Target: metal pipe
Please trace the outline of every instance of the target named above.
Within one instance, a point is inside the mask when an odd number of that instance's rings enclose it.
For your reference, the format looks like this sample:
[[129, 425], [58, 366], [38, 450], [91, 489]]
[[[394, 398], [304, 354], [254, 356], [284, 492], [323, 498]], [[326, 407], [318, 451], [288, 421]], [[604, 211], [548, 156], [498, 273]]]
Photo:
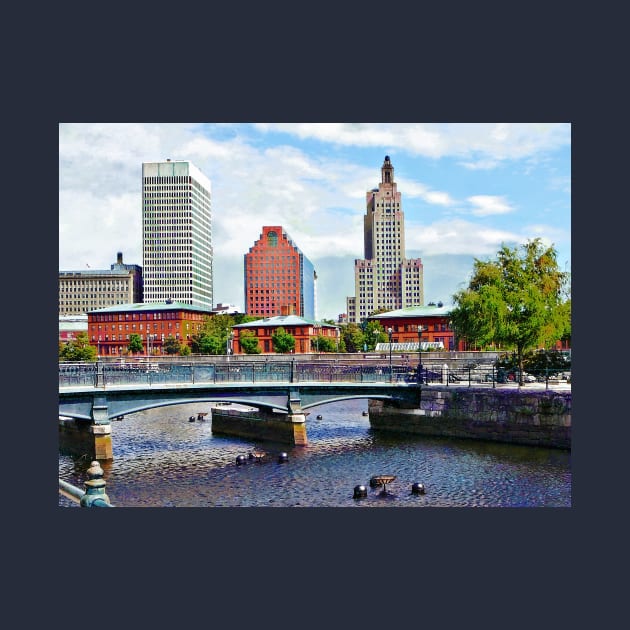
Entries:
[[79, 503], [85, 492], [69, 483], [59, 478], [59, 493], [67, 498]]

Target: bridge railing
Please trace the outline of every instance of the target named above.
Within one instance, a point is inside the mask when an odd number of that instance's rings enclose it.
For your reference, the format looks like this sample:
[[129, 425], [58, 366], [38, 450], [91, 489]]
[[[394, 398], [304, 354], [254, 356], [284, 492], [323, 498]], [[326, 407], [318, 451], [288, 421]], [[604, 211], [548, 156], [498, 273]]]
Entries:
[[91, 465], [87, 472], [88, 479], [85, 483], [85, 491], [59, 478], [59, 494], [72, 501], [77, 503], [82, 507], [113, 507], [110, 502], [105, 490], [106, 483], [103, 478], [104, 474], [99, 462], [96, 460], [91, 462]]
[[[65, 363], [59, 365], [59, 387], [104, 387], [122, 385], [201, 384], [247, 383], [276, 382], [280, 383], [345, 382], [363, 383], [394, 382], [418, 383], [418, 366], [409, 362], [389, 365], [389, 362], [377, 363], [338, 362], [275, 360], [266, 362], [258, 361], [246, 362], [241, 360], [237, 362], [207, 363], [160, 362], [119, 364], [115, 363]], [[437, 364], [433, 363], [422, 364], [420, 383], [477, 386], [520, 382], [519, 372], [499, 369], [492, 363], [473, 363], [463, 360]], [[550, 384], [570, 380], [570, 371], [550, 369], [536, 375], [523, 374], [523, 381]]]

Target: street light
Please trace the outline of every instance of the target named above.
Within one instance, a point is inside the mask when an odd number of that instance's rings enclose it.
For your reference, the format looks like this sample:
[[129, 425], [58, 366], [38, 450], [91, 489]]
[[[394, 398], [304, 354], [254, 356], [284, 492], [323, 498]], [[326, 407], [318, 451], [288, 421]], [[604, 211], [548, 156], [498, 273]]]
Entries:
[[156, 334], [147, 333], [147, 353], [150, 358], [153, 354], [155, 350], [155, 340], [157, 336], [157, 332]]
[[417, 325], [418, 341], [418, 382], [419, 384], [423, 382], [422, 373], [421, 346], [421, 338], [423, 330], [424, 330], [422, 325]]
[[233, 331], [231, 331], [228, 336], [226, 340], [226, 354], [229, 355], [231, 354], [231, 348], [234, 337], [234, 335]]
[[387, 330], [388, 335], [389, 339], [389, 356], [390, 378], [390, 382], [394, 381], [393, 380], [392, 369], [392, 338], [393, 330], [390, 326]]

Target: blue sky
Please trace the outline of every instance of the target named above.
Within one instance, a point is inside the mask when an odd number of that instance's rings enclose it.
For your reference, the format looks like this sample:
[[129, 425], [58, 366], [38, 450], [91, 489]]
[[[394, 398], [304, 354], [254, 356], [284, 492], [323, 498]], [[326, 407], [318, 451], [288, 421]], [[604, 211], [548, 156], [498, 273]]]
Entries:
[[346, 310], [345, 298], [354, 293], [354, 259], [363, 257], [363, 224], [366, 191], [378, 186], [384, 155], [390, 155], [405, 217], [406, 257], [423, 259], [426, 301], [452, 303], [452, 294], [467, 286], [475, 259], [493, 259], [502, 244], [515, 246], [537, 237], [557, 249], [560, 269], [571, 271], [571, 128], [569, 123], [219, 123], [164, 124], [148, 123], [60, 123], [59, 128], [59, 270], [108, 269], [121, 251], [126, 263], [142, 265], [141, 194], [141, 162], [189, 159], [212, 181], [213, 246], [215, 255], [214, 302], [232, 303], [243, 309], [243, 257], [266, 225], [282, 225], [314, 265], [318, 275], [318, 318], [335, 318]]

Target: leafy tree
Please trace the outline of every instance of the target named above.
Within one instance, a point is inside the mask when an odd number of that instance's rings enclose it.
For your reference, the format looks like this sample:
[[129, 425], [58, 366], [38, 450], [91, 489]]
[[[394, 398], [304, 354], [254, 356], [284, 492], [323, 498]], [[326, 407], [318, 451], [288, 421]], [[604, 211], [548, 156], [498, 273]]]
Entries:
[[453, 297], [455, 306], [450, 315], [456, 334], [472, 344], [483, 346], [495, 344], [515, 352], [522, 385], [523, 363], [524, 355], [529, 350], [552, 345], [570, 330], [570, 307], [567, 308], [565, 290], [568, 284], [568, 274], [560, 271], [556, 259], [556, 252], [553, 247], [545, 248], [539, 238], [522, 245], [520, 256], [518, 248], [501, 247], [495, 261], [482, 261], [475, 259], [473, 273], [468, 288], [457, 292]]
[[68, 342], [59, 344], [59, 361], [97, 361], [97, 348], [90, 345], [87, 332], [79, 332], [75, 339]]
[[295, 346], [295, 338], [291, 334], [287, 333], [283, 327], [278, 327], [272, 335], [272, 343], [275, 353], [286, 353], [292, 351]]
[[180, 346], [179, 354], [182, 356], [187, 356], [191, 354], [191, 347], [184, 343], [183, 342]]
[[355, 323], [348, 323], [342, 331], [341, 335], [345, 348], [347, 352], [359, 352], [363, 350], [363, 345], [365, 341], [365, 336], [363, 331], [359, 325]]
[[131, 333], [129, 337], [129, 342], [127, 347], [129, 352], [133, 354], [133, 353], [138, 352], [143, 352], [144, 350], [142, 338], [139, 334], [135, 333]]
[[364, 327], [364, 342], [367, 346], [369, 351], [373, 351], [379, 342], [385, 343], [389, 341], [388, 335], [378, 321], [368, 321]]
[[180, 353], [181, 346], [180, 341], [173, 336], [169, 334], [165, 339], [163, 343], [163, 349], [166, 354], [170, 355], [174, 355]]
[[328, 337], [322, 335], [318, 335], [315, 339], [311, 339], [311, 349], [320, 352], [336, 352], [337, 346], [336, 341]]
[[219, 337], [210, 335], [204, 332], [203, 332], [192, 335], [191, 344], [192, 351], [199, 354], [210, 354], [215, 355], [220, 354], [224, 354], [226, 346]]
[[238, 313], [236, 313], [230, 316], [233, 320], [233, 325], [239, 325], [243, 323], [246, 323], [260, 319], [260, 317], [256, 316]]
[[239, 340], [241, 347], [246, 354], [258, 354], [262, 352], [258, 344], [258, 339], [253, 331], [244, 329], [240, 331]]
[[206, 316], [201, 330], [192, 336], [191, 342], [192, 352], [203, 354], [226, 354], [228, 345], [228, 338], [232, 328], [235, 324], [234, 318], [230, 315], [221, 313], [213, 316]]

